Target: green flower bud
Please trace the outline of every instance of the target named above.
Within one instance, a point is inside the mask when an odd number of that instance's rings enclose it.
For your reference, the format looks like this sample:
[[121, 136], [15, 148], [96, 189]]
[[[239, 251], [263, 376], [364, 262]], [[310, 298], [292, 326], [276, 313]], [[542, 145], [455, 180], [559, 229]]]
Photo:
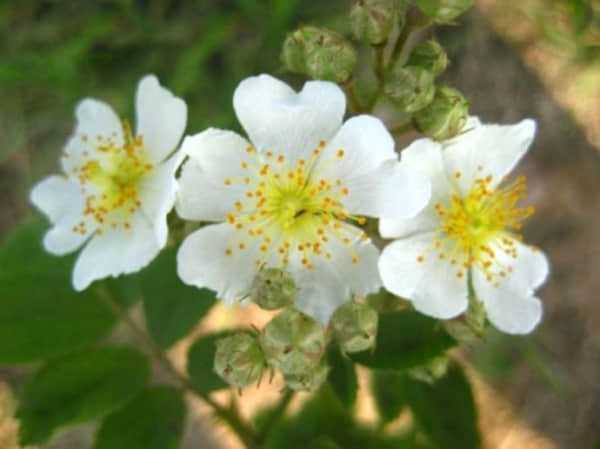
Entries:
[[408, 66], [394, 69], [387, 74], [384, 89], [384, 93], [404, 111], [411, 114], [424, 108], [431, 103], [435, 94], [435, 90], [434, 77], [433, 73], [421, 67]]
[[290, 308], [285, 310], [267, 324], [261, 337], [261, 344], [268, 363], [272, 366], [281, 370], [284, 375], [302, 374], [314, 369], [319, 363], [325, 348], [326, 341], [323, 327], [313, 319], [298, 311]]
[[360, 303], [350, 302], [343, 305], [337, 309], [332, 318], [332, 328], [343, 352], [347, 353], [351, 353], [363, 351], [374, 348], [377, 333], [378, 323], [378, 315], [376, 310], [366, 303]]
[[265, 359], [257, 338], [250, 333], [242, 332], [221, 339], [216, 342], [216, 350], [214, 362], [214, 369], [217, 374], [230, 385], [236, 388], [241, 388], [258, 381], [266, 365]]
[[318, 389], [327, 379], [329, 371], [329, 367], [325, 363], [321, 363], [306, 371], [293, 374], [284, 374], [284, 378], [287, 387], [293, 390], [299, 390], [312, 392]]
[[415, 379], [431, 384], [435, 383], [439, 379], [445, 376], [448, 370], [449, 364], [449, 358], [446, 356], [438, 356], [429, 361], [427, 364], [414, 368], [408, 371], [408, 375]]
[[352, 45], [339, 34], [329, 30], [311, 26], [305, 26], [292, 33], [285, 41], [281, 60], [289, 71], [306, 74], [315, 79], [320, 79], [338, 82], [343, 82], [350, 78], [357, 61], [356, 53]]
[[428, 16], [432, 18], [437, 23], [452, 23], [454, 19], [455, 19], [464, 13], [473, 6], [474, 0], [417, 0], [416, 2], [418, 7]]
[[274, 268], [267, 268], [259, 271], [252, 284], [250, 295], [251, 300], [266, 310], [274, 310], [292, 305], [294, 302], [296, 294], [296, 287], [293, 279], [290, 274], [282, 270]]
[[306, 73], [306, 65], [305, 44], [302, 32], [299, 30], [290, 34], [289, 34], [284, 42], [281, 55], [282, 62], [286, 69], [294, 73]]
[[469, 106], [468, 102], [459, 91], [446, 86], [442, 86], [437, 88], [434, 100], [426, 108], [419, 111], [414, 115], [415, 126], [420, 132], [437, 141], [444, 141], [456, 136], [463, 131], [468, 118]]
[[436, 76], [440, 75], [447, 68], [448, 62], [447, 54], [438, 42], [434, 40], [429, 40], [417, 46], [413, 51], [408, 62], [408, 65], [421, 67], [431, 72]]
[[397, 14], [397, 0], [357, 0], [351, 8], [350, 16], [353, 33], [357, 39], [372, 45], [377, 45], [386, 41], [393, 27]]

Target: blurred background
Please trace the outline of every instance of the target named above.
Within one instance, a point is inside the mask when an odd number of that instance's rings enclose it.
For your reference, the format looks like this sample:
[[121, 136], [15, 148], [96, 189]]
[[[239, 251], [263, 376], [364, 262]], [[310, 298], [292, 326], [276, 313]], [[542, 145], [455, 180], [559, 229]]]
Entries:
[[[527, 338], [510, 337], [491, 332], [484, 340], [466, 347], [457, 356], [466, 359], [476, 392], [486, 449], [600, 449], [600, 152], [600, 1], [591, 0], [478, 0], [473, 11], [453, 27], [439, 27], [435, 32], [450, 54], [451, 64], [445, 80], [462, 91], [472, 102], [472, 112], [486, 122], [512, 123], [529, 116], [538, 120], [540, 134], [520, 170], [529, 177], [530, 200], [538, 210], [525, 231], [527, 240], [547, 250], [552, 263], [552, 278], [540, 293], [545, 305], [545, 319], [536, 332]], [[156, 73], [163, 83], [188, 102], [190, 134], [209, 126], [238, 129], [231, 103], [232, 92], [240, 79], [263, 71], [284, 77], [279, 61], [279, 50], [285, 34], [301, 24], [312, 23], [343, 31], [350, 0], [309, 1], [293, 0], [136, 0], [77, 1], [7, 0], [0, 2], [0, 240], [32, 213], [27, 196], [32, 183], [58, 170], [58, 155], [74, 125], [73, 112], [77, 100], [88, 95], [110, 102], [122, 116], [132, 116], [135, 84], [144, 73]], [[194, 404], [195, 413], [188, 426], [185, 448], [237, 448], [225, 429], [207, 418], [207, 410]], [[62, 434], [49, 448], [89, 448], [90, 428]], [[245, 393], [243, 401], [248, 409], [279, 395], [276, 386]], [[211, 327], [229, 326], [241, 319], [239, 313], [220, 309], [212, 311]], [[18, 386], [23, 375], [21, 370], [0, 369], [0, 380]], [[367, 421], [372, 406], [368, 397], [359, 400], [360, 414]], [[182, 342], [173, 349], [173, 359], [182, 363], [188, 343]], [[0, 449], [3, 435], [11, 426], [0, 422]], [[260, 322], [261, 317], [245, 314], [245, 322]]]

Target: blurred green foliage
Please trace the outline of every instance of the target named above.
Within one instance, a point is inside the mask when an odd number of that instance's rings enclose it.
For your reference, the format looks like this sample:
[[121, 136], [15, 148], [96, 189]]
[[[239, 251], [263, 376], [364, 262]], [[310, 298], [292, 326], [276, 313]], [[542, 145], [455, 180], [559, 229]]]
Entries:
[[573, 54], [575, 59], [581, 62], [592, 62], [600, 58], [600, 3], [596, 0], [554, 0], [550, 2], [549, 1], [526, 2], [522, 7], [541, 32], [546, 41]]

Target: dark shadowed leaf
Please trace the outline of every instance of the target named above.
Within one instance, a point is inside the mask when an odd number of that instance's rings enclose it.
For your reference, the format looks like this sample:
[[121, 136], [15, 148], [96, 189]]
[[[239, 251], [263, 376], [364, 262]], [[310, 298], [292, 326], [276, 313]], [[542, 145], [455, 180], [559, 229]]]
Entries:
[[406, 390], [411, 409], [420, 429], [426, 434], [436, 447], [447, 449], [478, 449], [481, 444], [477, 420], [477, 414], [470, 385], [460, 366], [452, 363], [446, 376], [440, 379], [433, 385], [406, 379]]
[[220, 389], [229, 388], [228, 384], [218, 376], [214, 370], [214, 361], [216, 350], [216, 341], [236, 332], [233, 330], [211, 334], [203, 336], [196, 340], [188, 352], [188, 373], [191, 381], [196, 388], [201, 391], [206, 393]]
[[41, 443], [47, 440], [55, 429], [66, 424], [85, 422], [102, 416], [118, 407], [142, 389], [149, 375], [149, 370], [146, 358], [138, 352], [128, 348], [104, 347], [66, 356], [51, 361], [41, 368], [26, 385], [18, 411], [18, 417], [21, 422], [21, 442], [25, 445]]
[[163, 386], [158, 386], [145, 389], [123, 407], [106, 417], [102, 422], [96, 438], [95, 449], [178, 449], [181, 441], [186, 411], [184, 400], [180, 392], [174, 388]]
[[358, 353], [350, 356], [357, 363], [376, 369], [388, 369], [401, 371], [424, 364], [432, 358], [441, 354], [456, 344], [455, 340], [445, 331], [438, 321], [424, 316], [414, 311], [407, 310], [381, 314], [375, 350]]
[[405, 375], [392, 371], [387, 371], [380, 370], [372, 372], [372, 391], [376, 406], [380, 417], [383, 422], [389, 422], [397, 418], [403, 408], [407, 404]]
[[71, 275], [75, 256], [57, 257], [46, 253], [42, 247], [42, 238], [49, 225], [40, 221], [36, 221], [19, 227], [0, 247], [0, 283], [2, 287], [0, 295], [0, 364], [12, 364], [29, 362], [69, 352], [88, 345], [109, 332], [115, 321], [115, 317], [109, 308], [100, 301], [92, 288], [80, 293], [75, 292], [71, 284]]
[[163, 348], [168, 348], [177, 341], [187, 335], [209, 310], [215, 302], [215, 293], [206, 289], [200, 289], [186, 285], [178, 278], [176, 271], [176, 248], [163, 251], [157, 259], [148, 267], [139, 274], [144, 301], [144, 308], [149, 329], [156, 342]]
[[328, 377], [328, 381], [332, 389], [343, 404], [349, 409], [351, 409], [356, 399], [358, 385], [356, 373], [354, 365], [352, 361], [341, 353], [338, 345], [330, 345], [327, 352], [327, 360], [330, 367], [330, 371]]

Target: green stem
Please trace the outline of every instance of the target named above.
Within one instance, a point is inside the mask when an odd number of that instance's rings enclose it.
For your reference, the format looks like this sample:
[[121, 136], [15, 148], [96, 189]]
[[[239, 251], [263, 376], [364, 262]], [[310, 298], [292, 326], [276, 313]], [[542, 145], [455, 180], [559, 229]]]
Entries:
[[271, 410], [269, 415], [265, 422], [261, 431], [259, 435], [259, 441], [264, 441], [270, 431], [284, 415], [286, 410], [294, 396], [295, 391], [291, 390], [286, 390], [284, 395], [276, 406]]
[[188, 378], [178, 371], [167, 356], [142, 327], [137, 324], [131, 317], [126, 309], [119, 304], [106, 290], [98, 289], [99, 296], [112, 310], [114, 314], [122, 320], [143, 344], [147, 347], [155, 361], [177, 381], [184, 390], [197, 396], [210, 406], [215, 414], [229, 424], [229, 425], [248, 449], [261, 449], [253, 430], [249, 424], [245, 422], [236, 409], [221, 406], [216, 402], [206, 393], [198, 389]]

